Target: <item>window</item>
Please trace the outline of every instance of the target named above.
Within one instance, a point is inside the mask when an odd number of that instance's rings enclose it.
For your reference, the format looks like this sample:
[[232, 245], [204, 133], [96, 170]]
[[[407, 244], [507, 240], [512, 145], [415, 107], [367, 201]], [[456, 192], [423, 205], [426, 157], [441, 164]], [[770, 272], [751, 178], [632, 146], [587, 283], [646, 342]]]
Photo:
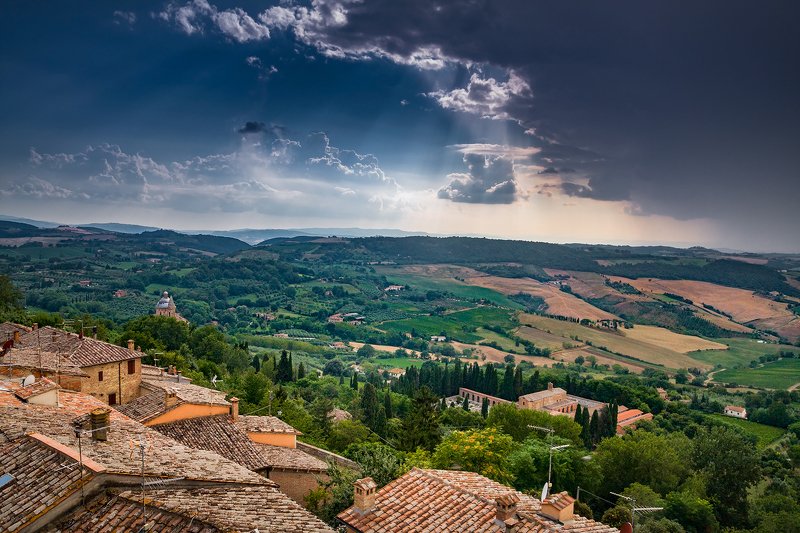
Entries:
[[110, 405], [116, 405], [117, 403], [116, 397], [116, 393], [110, 393], [108, 399], [109, 406]]
[[103, 381], [103, 371], [99, 371], [98, 374], [98, 381], [101, 382]]
[[128, 374], [134, 374], [136, 370], [136, 362], [135, 358], [130, 360], [129, 359], [127, 363], [128, 367]]

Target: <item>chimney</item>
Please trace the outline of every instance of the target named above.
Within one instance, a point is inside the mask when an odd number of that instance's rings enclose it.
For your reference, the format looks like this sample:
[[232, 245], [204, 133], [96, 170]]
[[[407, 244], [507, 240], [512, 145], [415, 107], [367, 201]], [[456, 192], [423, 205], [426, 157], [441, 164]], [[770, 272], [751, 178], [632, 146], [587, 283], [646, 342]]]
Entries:
[[165, 408], [170, 409], [177, 405], [178, 401], [175, 389], [171, 388], [167, 388], [169, 389], [165, 389]]
[[78, 333], [79, 339], [83, 339], [83, 331], [82, 327], [79, 331], [79, 335]]
[[19, 330], [15, 330], [13, 333], [13, 340], [14, 344], [18, 344], [20, 341], [21, 336]]
[[93, 440], [100, 441], [107, 441], [108, 426], [110, 425], [110, 409], [104, 408], [97, 408], [90, 412], [90, 420]]
[[127, 340], [128, 349], [132, 354], [134, 351], [134, 340], [132, 339]]
[[239, 398], [233, 397], [229, 400], [231, 404], [230, 410], [231, 418], [233, 422], [237, 422], [239, 413]]
[[182, 371], [176, 371], [176, 382], [180, 383], [181, 381], [182, 375]]
[[548, 391], [552, 391], [554, 387], [552, 382], [548, 382], [547, 389]]
[[542, 502], [539, 514], [549, 519], [563, 523], [571, 522], [574, 517], [574, 504], [575, 500], [565, 491], [564, 492], [553, 494], [547, 498]]
[[33, 329], [34, 331], [38, 329], [38, 323], [33, 323], [32, 327], [32, 331]]
[[371, 477], [367, 477], [357, 480], [354, 484], [354, 503], [353, 507], [356, 512], [363, 514], [372, 510], [375, 505], [376, 493], [377, 485]]
[[496, 514], [495, 518], [506, 531], [510, 531], [519, 522], [516, 516], [517, 510], [517, 505], [520, 500], [519, 496], [513, 492], [507, 492], [497, 497], [495, 501], [496, 509], [495, 508]]

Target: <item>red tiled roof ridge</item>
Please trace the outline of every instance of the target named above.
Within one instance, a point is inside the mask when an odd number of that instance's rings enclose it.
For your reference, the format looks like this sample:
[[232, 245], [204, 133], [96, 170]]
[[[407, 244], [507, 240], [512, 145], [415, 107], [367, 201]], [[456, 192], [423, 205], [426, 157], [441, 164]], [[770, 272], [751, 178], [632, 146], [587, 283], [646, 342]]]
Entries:
[[[433, 469], [421, 469], [414, 466], [410, 472], [417, 471], [426, 477], [449, 487], [457, 491], [467, 495], [489, 505], [495, 505], [496, 501], [477, 494], [465, 488], [433, 474], [433, 472], [442, 471], [446, 471], [447, 470]], [[480, 477], [486, 477], [473, 472], [465, 471], [457, 471], [457, 472]], [[519, 495], [518, 491], [508, 486], [508, 492], [512, 492]]]

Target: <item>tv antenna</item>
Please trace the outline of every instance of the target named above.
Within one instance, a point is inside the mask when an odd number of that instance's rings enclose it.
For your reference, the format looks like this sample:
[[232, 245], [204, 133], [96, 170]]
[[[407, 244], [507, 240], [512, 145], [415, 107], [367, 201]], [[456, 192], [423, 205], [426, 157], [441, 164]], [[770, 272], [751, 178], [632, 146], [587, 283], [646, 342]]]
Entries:
[[665, 508], [661, 507], [637, 507], [635, 498], [630, 497], [614, 492], [609, 493], [629, 501], [631, 504], [631, 523], [632, 529], [635, 525], [635, 513], [638, 512], [644, 513], [661, 511]]
[[552, 463], [553, 453], [567, 448], [571, 445], [567, 444], [552, 446], [552, 438], [554, 434], [554, 430], [551, 428], [529, 425], [528, 428], [534, 429], [548, 433], [549, 452], [548, 475], [547, 482], [544, 487], [542, 493], [542, 502], [552, 492], [552, 484], [551, 480], [552, 472]]

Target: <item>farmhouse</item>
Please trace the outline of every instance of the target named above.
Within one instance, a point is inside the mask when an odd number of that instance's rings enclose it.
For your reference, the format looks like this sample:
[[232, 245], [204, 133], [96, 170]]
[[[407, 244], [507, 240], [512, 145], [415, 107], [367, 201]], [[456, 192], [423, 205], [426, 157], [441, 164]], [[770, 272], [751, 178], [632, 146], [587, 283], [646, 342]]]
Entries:
[[372, 478], [359, 479], [354, 484], [354, 504], [337, 516], [347, 532], [399, 532], [413, 530], [420, 531], [455, 532], [475, 531], [500, 533], [513, 531], [547, 533], [568, 532], [619, 533], [618, 529], [581, 516], [574, 513], [574, 499], [565, 492], [553, 494], [543, 501], [472, 472], [424, 469], [415, 468], [379, 490]]
[[386, 292], [398, 292], [404, 290], [405, 287], [401, 285], [390, 285], [383, 290]]
[[436, 335], [430, 337], [431, 342], [446, 342], [447, 338], [446, 336]]
[[729, 416], [742, 419], [747, 419], [747, 413], [745, 407], [730, 405], [725, 406], [723, 411], [726, 416]]

